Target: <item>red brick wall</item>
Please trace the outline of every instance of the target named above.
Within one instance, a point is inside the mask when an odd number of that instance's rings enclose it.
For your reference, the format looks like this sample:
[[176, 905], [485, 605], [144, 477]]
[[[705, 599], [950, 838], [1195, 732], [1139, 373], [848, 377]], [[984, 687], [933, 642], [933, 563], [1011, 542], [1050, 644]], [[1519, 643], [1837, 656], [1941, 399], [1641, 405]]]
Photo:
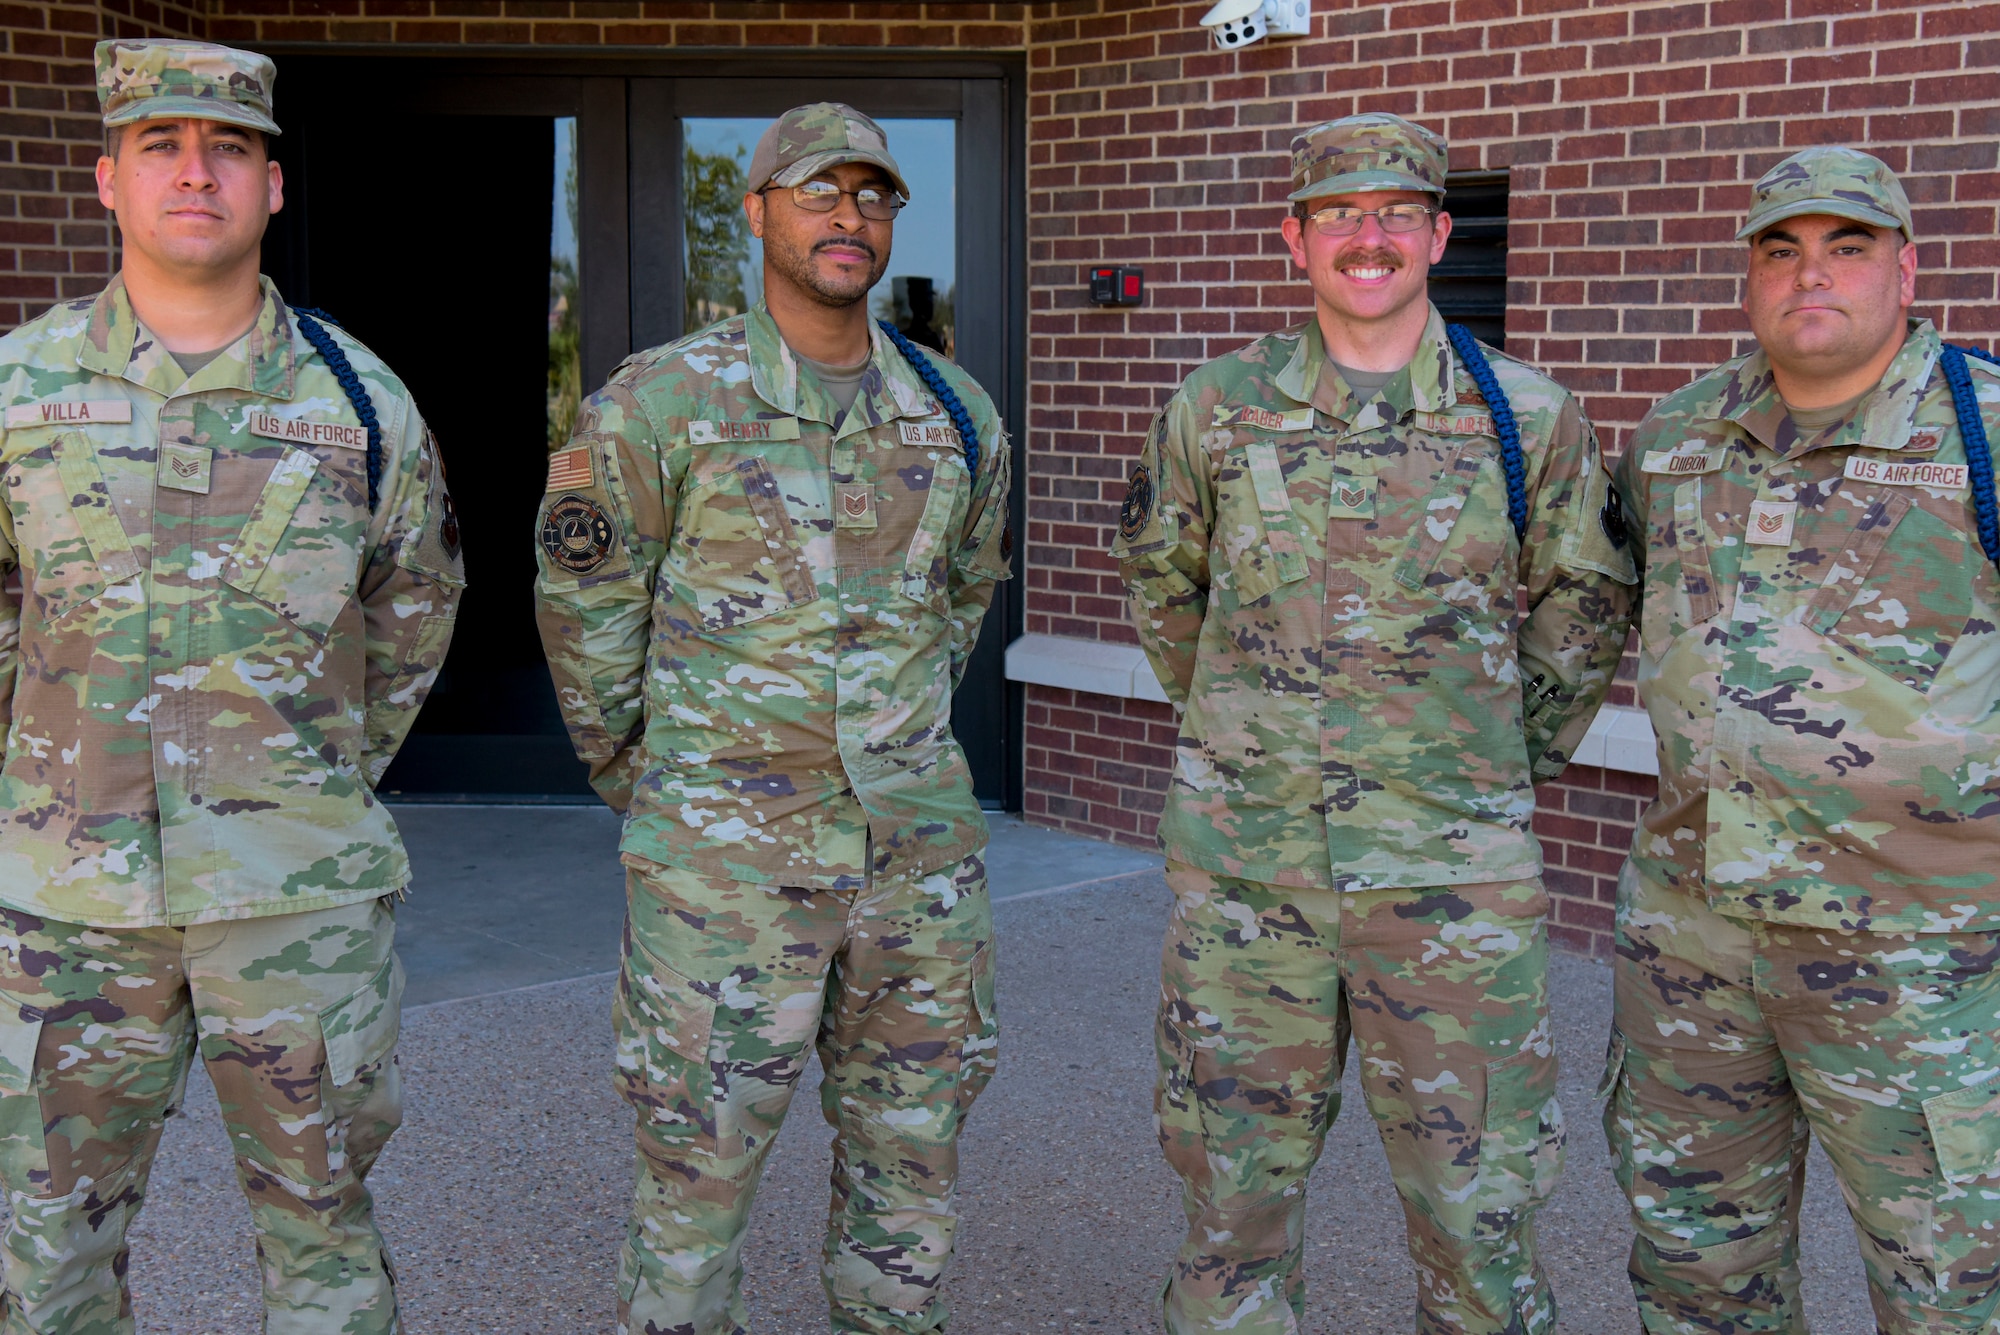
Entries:
[[[1390, 0], [1315, 0], [1314, 36], [1217, 53], [1194, 23], [1204, 5], [1101, 2], [1035, 6], [1030, 26], [1031, 387], [1027, 534], [1028, 631], [1132, 643], [1113, 566], [1105, 557], [1130, 463], [1150, 414], [1186, 371], [1310, 309], [1276, 234], [1295, 129], [1354, 111], [1390, 110], [1438, 127], [1452, 140], [1453, 168], [1511, 170], [1509, 351], [1542, 365], [1579, 395], [1614, 452], [1653, 400], [1736, 351], [1746, 327], [1735, 305], [1742, 248], [1731, 239], [1754, 179], [1787, 153], [1816, 142], [1865, 146], [1905, 174], [1921, 243], [1920, 309], [1958, 338], [1989, 344], [1997, 332], [1995, 218], [2000, 192], [2000, 4], [1953, 0]], [[1149, 837], [1164, 787], [1145, 765], [1171, 734], [1167, 707], [1030, 686], [1027, 806], [1033, 818], [1135, 841]], [[1543, 789], [1543, 832], [1564, 943], [1603, 951], [1615, 868], [1650, 778], [1582, 769]], [[1082, 267], [1099, 261], [1143, 264], [1150, 296], [1140, 309], [1092, 308], [1083, 297]]]
[[0, 3], [0, 173], [0, 328], [11, 328], [63, 298], [87, 294], [102, 286], [114, 265], [115, 242], [112, 226], [96, 197], [93, 174], [102, 140], [94, 83], [93, 47], [104, 36], [200, 34], [202, 18], [190, 4], [132, 0], [51, 0], [45, 3]]
[[785, 0], [457, 0], [208, 0], [212, 40], [248, 43], [334, 42], [545, 45], [577, 48], [601, 46], [924, 49], [1020, 49], [1025, 5], [984, 3], [796, 3]]
[[[1219, 54], [1195, 24], [1207, 1], [1064, 0], [1060, 3], [681, 3], [653, 0], [0, 0], [7, 116], [0, 128], [0, 319], [11, 325], [61, 296], [95, 288], [112, 265], [112, 239], [87, 178], [97, 139], [88, 47], [99, 35], [153, 30], [245, 43], [398, 42], [673, 48], [1027, 49], [1030, 62], [1031, 370], [1026, 568], [1029, 631], [1133, 643], [1114, 572], [1104, 557], [1130, 461], [1151, 411], [1192, 366], [1296, 317], [1308, 304], [1277, 241], [1288, 139], [1298, 127], [1358, 110], [1393, 109], [1446, 131], [1456, 167], [1512, 170], [1509, 345], [1575, 389], [1615, 450], [1651, 400], [1735, 349], [1744, 329], [1734, 304], [1740, 251], [1729, 239], [1752, 179], [1783, 154], [1811, 142], [1848, 142], [1876, 150], [1906, 175], [1922, 240], [1922, 307], [1955, 335], [1984, 342], [1997, 335], [1995, 208], [2000, 195], [2000, 2], [1960, 0], [1315, 0], [1314, 36]], [[1151, 839], [1174, 729], [1166, 706], [1029, 687], [1026, 802], [1031, 818], [1139, 843]], [[1610, 878], [1647, 779], [1583, 770], [1544, 790], [1543, 826], [1567, 944], [1602, 949]], [[1104, 259], [1147, 267], [1149, 304], [1132, 311], [1091, 309], [1082, 297], [1081, 267]]]

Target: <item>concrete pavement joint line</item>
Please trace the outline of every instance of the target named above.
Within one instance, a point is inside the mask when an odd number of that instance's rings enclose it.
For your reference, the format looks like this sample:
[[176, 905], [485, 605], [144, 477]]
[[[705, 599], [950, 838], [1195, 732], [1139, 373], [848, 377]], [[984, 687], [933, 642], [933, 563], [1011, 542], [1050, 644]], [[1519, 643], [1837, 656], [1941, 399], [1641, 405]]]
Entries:
[[1138, 870], [1115, 873], [1063, 885], [1018, 893], [992, 899], [991, 903], [995, 906], [1007, 903], [1056, 895], [1084, 889], [1111, 881], [1149, 874], [1159, 868], [1147, 868]]
[[[587, 979], [609, 979], [617, 977], [618, 969], [573, 975], [518, 987], [406, 1006], [402, 1012], [407, 1015], [423, 1012], [437, 1007], [509, 996]], [[994, 906], [1017, 901], [1040, 898], [1082, 890], [1113, 881], [1149, 874], [1148, 869], [1111, 874], [1073, 883], [1000, 897], [991, 901]]]
[[613, 969], [572, 975], [561, 978], [483, 993], [409, 1005], [402, 1008], [402, 1015], [407, 1016], [440, 1007], [511, 996], [526, 992], [545, 989], [586, 980], [606, 980], [616, 978], [620, 970]]

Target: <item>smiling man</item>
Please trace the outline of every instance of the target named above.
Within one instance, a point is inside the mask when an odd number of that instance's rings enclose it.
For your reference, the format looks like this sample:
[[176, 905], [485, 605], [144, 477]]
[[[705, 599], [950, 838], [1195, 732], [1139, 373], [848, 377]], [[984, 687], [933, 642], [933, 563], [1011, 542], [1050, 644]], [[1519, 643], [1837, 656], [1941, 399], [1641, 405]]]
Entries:
[[2000, 1302], [2000, 712], [2000, 583], [1977, 530], [1993, 477], [1977, 467], [2000, 429], [2000, 373], [1945, 348], [1930, 322], [1910, 319], [1918, 266], [1909, 201], [1887, 165], [1853, 149], [1815, 147], [1782, 162], [1757, 183], [1741, 238], [1750, 244], [1742, 301], [1758, 346], [1659, 403], [1641, 424], [1619, 471], [1644, 572], [1639, 694], [1658, 733], [1660, 796], [1643, 815], [1620, 886], [1615, 1024], [1606, 1074], [1606, 1124], [1638, 1230], [1629, 1266], [1646, 1332], [1803, 1333], [1797, 1228], [1809, 1136], [1820, 1138], [1856, 1223], [1879, 1329], [1892, 1335], [1990, 1331]]
[[952, 1245], [959, 1127], [994, 1066], [993, 954], [983, 855], [988, 831], [950, 725], [951, 698], [1007, 560], [1008, 449], [991, 402], [962, 371], [869, 323], [866, 297], [889, 263], [896, 212], [910, 192], [877, 123], [845, 105], [815, 103], [780, 116], [753, 151], [744, 214], [764, 246], [764, 304], [632, 358], [583, 407], [574, 439], [551, 459], [540, 530], [539, 617], [563, 712], [599, 793], [623, 814], [629, 914], [616, 1009], [619, 1089], [637, 1110], [637, 1188], [618, 1281], [621, 1332], [738, 1335], [745, 1327], [740, 1248], [758, 1178], [815, 1044], [823, 1067], [821, 1109], [836, 1133], [833, 1198], [821, 1267], [836, 1332], [940, 1331], [947, 1315], [938, 1288]]
[[107, 150], [96, 166], [99, 197], [118, 221], [122, 268], [100, 295], [60, 305], [1, 340], [0, 725], [0, 1178], [9, 1192], [0, 1329], [11, 1335], [114, 1335], [134, 1329], [125, 1248], [160, 1137], [198, 1050], [216, 1090], [257, 1236], [267, 1329], [307, 1335], [384, 1335], [400, 1330], [393, 1276], [363, 1180], [401, 1118], [395, 1055], [402, 983], [391, 900], [411, 876], [394, 822], [373, 793], [441, 666], [464, 577], [436, 448], [405, 386], [361, 345], [290, 307], [259, 273], [259, 243], [282, 198], [282, 171], [271, 158], [273, 63], [262, 55], [202, 44], [107, 40], [95, 50]]
[[1447, 247], [1446, 146], [1431, 130], [1376, 113], [1330, 122], [1295, 138], [1286, 246], [1314, 292], [1315, 318], [1196, 370], [1156, 419], [1131, 478], [1115, 549], [1147, 651], [1181, 718], [1176, 763], [1160, 828], [1175, 905], [1164, 948], [1157, 1107], [1160, 1142], [1182, 1182], [1188, 1232], [1163, 1300], [1170, 1335], [1295, 1335], [1305, 1312], [1299, 1265], [1307, 1180], [1335, 1115], [1350, 1034], [1361, 1053], [1361, 1085], [1389, 1157], [1420, 1279], [1415, 1325], [1427, 1335], [1540, 1335], [1555, 1318], [1531, 1223], [1559, 1175], [1563, 1136], [1547, 1011], [1545, 914], [1532, 784], [1561, 772], [1607, 689], [1626, 635], [1632, 570], [1619, 509], [1588, 424], [1567, 392], [1527, 367], [1451, 334], [1427, 295], [1427, 273]]

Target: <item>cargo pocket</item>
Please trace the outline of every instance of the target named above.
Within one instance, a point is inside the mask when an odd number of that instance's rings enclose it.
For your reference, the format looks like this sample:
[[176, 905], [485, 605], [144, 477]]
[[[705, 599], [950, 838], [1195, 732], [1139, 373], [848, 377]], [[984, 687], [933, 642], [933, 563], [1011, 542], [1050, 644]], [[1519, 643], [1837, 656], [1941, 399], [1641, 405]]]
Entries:
[[320, 1011], [318, 1021], [325, 1054], [321, 1099], [327, 1145], [327, 1181], [338, 1179], [356, 1162], [365, 1171], [401, 1121], [400, 1084], [392, 1063], [400, 1032], [400, 1016], [405, 977], [399, 958], [392, 954], [363, 987]]
[[1656, 658], [1662, 656], [1679, 635], [1720, 615], [1720, 601], [1711, 562], [1703, 509], [1704, 480], [1696, 477], [1674, 485], [1671, 508], [1659, 507], [1661, 518], [1651, 525], [1647, 538], [1648, 561], [1641, 615], [1641, 643], [1646, 652]]
[[1893, 494], [1866, 508], [1808, 608], [1806, 624], [1911, 690], [1925, 693], [1965, 629], [1971, 615], [1973, 572], [1981, 566], [1964, 534], [1915, 505], [1906, 495]]
[[368, 522], [365, 499], [351, 496], [344, 481], [320, 469], [317, 457], [304, 450], [289, 450], [275, 462], [256, 503], [230, 549], [230, 558], [218, 573], [222, 582], [269, 606], [318, 641], [324, 639], [355, 592], [358, 583], [360, 543]]
[[1932, 1191], [1929, 1239], [1932, 1249], [1931, 1267], [1938, 1305], [1956, 1310], [1957, 1304], [1991, 1295], [1992, 1274], [2000, 1269], [2000, 1236], [1995, 1236], [2000, 1213], [1994, 1198], [2000, 1194], [2000, 1075], [1979, 1084], [1926, 1099], [1921, 1105], [1935, 1150], [1938, 1172]]
[[391, 956], [363, 987], [320, 1012], [319, 1022], [326, 1053], [326, 1079], [334, 1089], [346, 1088], [379, 1068], [393, 1050], [400, 1033], [400, 1005], [405, 979], [398, 957]]
[[620, 974], [614, 1012], [617, 1046], [615, 1083], [619, 1094], [638, 1111], [647, 1140], [692, 1149], [731, 1158], [742, 1152], [742, 1136], [718, 1134], [717, 1092], [710, 1058], [716, 1001], [702, 986], [678, 972], [628, 935], [627, 958]]
[[999, 1028], [994, 998], [995, 948], [990, 942], [978, 952], [972, 967], [971, 991], [966, 1026], [962, 1039], [955, 1099], [958, 1115], [961, 1120], [989, 1083], [996, 1069]]
[[1489, 1243], [1504, 1241], [1519, 1230], [1555, 1189], [1563, 1163], [1565, 1130], [1556, 1090], [1557, 1063], [1552, 1049], [1545, 1054], [1530, 1049], [1488, 1064], [1482, 1072], [1485, 1086], [1475, 1183], [1463, 1202], [1441, 1201], [1440, 1223], [1457, 1238]]
[[668, 573], [708, 629], [726, 629], [752, 622], [818, 597], [778, 481], [762, 458], [745, 458], [688, 490], [679, 501], [679, 521], [666, 560]]
[[140, 573], [137, 557], [112, 506], [106, 483], [87, 439], [66, 433], [53, 438], [45, 453], [39, 450], [19, 459], [13, 486], [17, 543], [31, 572], [27, 590], [38, 604], [43, 623], [52, 628], [101, 597], [109, 586], [133, 579]]
[[1280, 442], [1256, 439], [1227, 452], [1217, 473], [1217, 522], [1213, 546], [1223, 554], [1225, 566], [1217, 583], [1233, 594], [1239, 605], [1257, 602], [1287, 584], [1304, 580], [1308, 573], [1303, 541], [1279, 454]]
[[1406, 549], [1393, 572], [1398, 583], [1407, 589], [1428, 591], [1470, 619], [1484, 623], [1512, 616], [1517, 582], [1510, 557], [1518, 548], [1506, 508], [1505, 484], [1499, 464], [1481, 444], [1461, 447], [1440, 473], [1415, 524]]

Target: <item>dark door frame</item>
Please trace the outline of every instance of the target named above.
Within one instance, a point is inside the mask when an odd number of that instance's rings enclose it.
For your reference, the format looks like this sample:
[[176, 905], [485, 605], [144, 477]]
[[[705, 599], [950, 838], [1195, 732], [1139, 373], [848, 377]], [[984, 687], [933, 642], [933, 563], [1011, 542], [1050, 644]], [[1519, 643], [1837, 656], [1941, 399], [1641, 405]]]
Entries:
[[[629, 352], [678, 337], [681, 318], [678, 136], [663, 132], [683, 115], [774, 115], [805, 96], [847, 101], [885, 115], [933, 114], [961, 119], [959, 172], [998, 168], [1003, 206], [990, 212], [961, 210], [958, 249], [959, 309], [992, 309], [997, 339], [965, 323], [956, 359], [991, 392], [1011, 430], [1014, 468], [1010, 512], [1021, 525], [1028, 493], [1024, 427], [1027, 406], [1026, 57], [945, 57], [924, 53], [834, 59], [816, 52], [718, 50], [643, 57], [629, 52], [472, 51], [452, 46], [273, 44], [259, 48], [276, 59], [291, 97], [351, 98], [353, 61], [395, 62], [405, 74], [366, 81], [371, 109], [436, 114], [571, 116], [577, 117], [582, 365], [585, 386], [596, 386]], [[967, 675], [983, 667], [999, 685], [1000, 699], [979, 702], [977, 726], [1002, 728], [1005, 739], [1001, 806], [1014, 811], [1023, 805], [1024, 689], [996, 669], [1005, 645], [1025, 631], [1025, 598], [1016, 557], [1016, 579], [1000, 586]], [[496, 182], [496, 199], [506, 200], [506, 182]], [[302, 305], [325, 298], [302, 292]], [[447, 153], [449, 144], [421, 147]]]

